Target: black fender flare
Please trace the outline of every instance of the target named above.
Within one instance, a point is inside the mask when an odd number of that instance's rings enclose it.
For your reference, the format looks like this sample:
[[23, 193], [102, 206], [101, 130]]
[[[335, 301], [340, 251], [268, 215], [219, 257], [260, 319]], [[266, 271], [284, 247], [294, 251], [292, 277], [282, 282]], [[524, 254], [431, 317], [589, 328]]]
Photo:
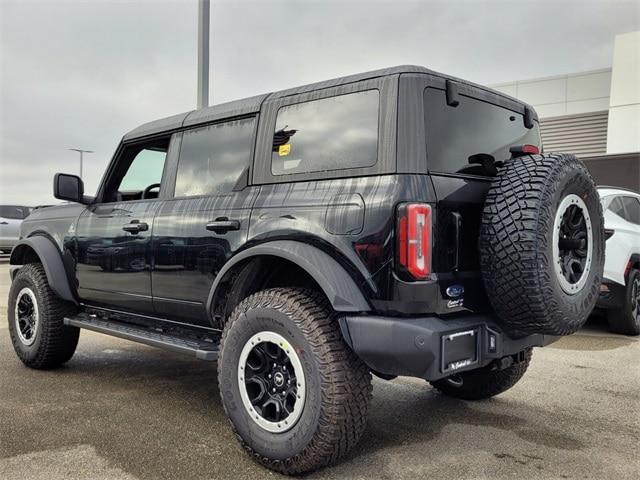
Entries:
[[227, 273], [235, 266], [251, 257], [266, 256], [273, 256], [282, 258], [295, 264], [304, 270], [319, 284], [335, 311], [344, 312], [366, 312], [372, 309], [357, 284], [344, 268], [331, 256], [318, 248], [305, 243], [291, 240], [275, 240], [254, 246], [240, 252], [230, 259], [217, 274], [210, 291], [207, 302], [207, 312], [214, 312], [216, 294]]
[[61, 252], [53, 241], [46, 237], [41, 235], [37, 235], [20, 240], [13, 249], [10, 258], [10, 272], [12, 281], [16, 273], [23, 263], [21, 259], [27, 249], [33, 250], [40, 260], [45, 271], [50, 288], [61, 298], [65, 300], [77, 303], [69, 282]]

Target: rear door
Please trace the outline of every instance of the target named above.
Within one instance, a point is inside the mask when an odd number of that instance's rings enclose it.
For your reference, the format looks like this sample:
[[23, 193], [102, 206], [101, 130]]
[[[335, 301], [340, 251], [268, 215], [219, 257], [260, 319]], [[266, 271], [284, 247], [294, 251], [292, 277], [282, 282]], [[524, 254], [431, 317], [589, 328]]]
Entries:
[[[438, 273], [443, 290], [454, 284], [462, 284], [464, 288], [464, 306], [478, 311], [487, 307], [480, 275], [478, 243], [482, 209], [492, 178], [482, 165], [472, 162], [480, 154], [489, 155], [499, 162], [510, 158], [509, 148], [514, 145], [529, 144], [540, 146], [540, 138], [537, 121], [532, 129], [527, 129], [524, 124], [523, 114], [492, 103], [479, 90], [477, 96], [459, 94], [457, 106], [448, 105], [445, 89], [428, 87], [424, 91], [424, 103], [427, 167], [432, 179], [437, 199], [437, 210], [434, 241], [435, 245], [434, 270]], [[451, 306], [456, 307], [455, 301]]]
[[154, 224], [153, 241], [154, 267], [152, 277], [155, 314], [164, 318], [211, 327], [205, 306], [215, 277], [226, 261], [246, 241], [251, 209], [259, 188], [247, 186], [253, 150], [257, 116], [229, 120], [190, 129], [180, 134], [179, 158], [172, 174], [168, 198], [159, 211]]

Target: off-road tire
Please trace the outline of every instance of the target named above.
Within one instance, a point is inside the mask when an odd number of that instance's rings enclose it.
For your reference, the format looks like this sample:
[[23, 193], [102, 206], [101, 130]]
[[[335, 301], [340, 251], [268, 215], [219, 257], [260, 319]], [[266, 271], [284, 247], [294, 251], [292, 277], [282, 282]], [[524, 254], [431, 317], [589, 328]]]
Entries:
[[615, 333], [634, 336], [640, 335], [640, 306], [635, 306], [635, 312], [633, 303], [638, 301], [637, 297], [632, 299], [634, 283], [640, 281], [640, 270], [632, 269], [629, 273], [625, 290], [624, 304], [621, 308], [608, 310], [607, 315], [610, 330]]
[[[482, 274], [488, 298], [507, 331], [514, 337], [537, 333], [553, 335], [566, 335], [574, 332], [583, 325], [598, 299], [604, 263], [604, 234], [601, 205], [594, 183], [585, 166], [574, 155], [558, 154], [523, 156], [507, 161], [493, 180], [487, 195], [482, 216], [479, 247]], [[562, 201], [569, 196], [578, 197], [586, 205], [592, 237], [592, 254], [589, 272], [583, 286], [576, 292], [567, 293], [562, 287], [555, 269], [553, 250], [554, 221]]]
[[[286, 474], [298, 474], [320, 468], [336, 461], [357, 444], [365, 429], [372, 388], [370, 372], [344, 342], [335, 315], [322, 293], [311, 290], [276, 288], [258, 292], [246, 298], [235, 308], [224, 328], [218, 363], [219, 388], [224, 408], [239, 441], [252, 458], [268, 468]], [[239, 392], [238, 365], [242, 348], [253, 335], [267, 329], [284, 336], [300, 357], [306, 380], [306, 398], [301, 416], [292, 428], [285, 432], [271, 433], [255, 423], [244, 406]]]
[[466, 400], [479, 400], [489, 398], [504, 392], [512, 387], [522, 378], [529, 366], [532, 355], [532, 349], [527, 349], [524, 360], [511, 366], [501, 370], [494, 369], [491, 365], [475, 370], [459, 373], [454, 382], [448, 378], [430, 382], [432, 386], [444, 394], [449, 396]]
[[[71, 359], [77, 346], [79, 337], [79, 329], [75, 327], [65, 326], [63, 322], [64, 317], [75, 314], [77, 310], [76, 306], [59, 298], [50, 288], [43, 266], [38, 263], [31, 263], [20, 268], [12, 282], [9, 294], [8, 311], [8, 319], [10, 336], [16, 354], [26, 366], [36, 369], [50, 369], [58, 367]], [[15, 307], [17, 294], [25, 287], [29, 288], [35, 293], [39, 315], [34, 342], [30, 345], [25, 345], [20, 339], [16, 331], [15, 316]]]

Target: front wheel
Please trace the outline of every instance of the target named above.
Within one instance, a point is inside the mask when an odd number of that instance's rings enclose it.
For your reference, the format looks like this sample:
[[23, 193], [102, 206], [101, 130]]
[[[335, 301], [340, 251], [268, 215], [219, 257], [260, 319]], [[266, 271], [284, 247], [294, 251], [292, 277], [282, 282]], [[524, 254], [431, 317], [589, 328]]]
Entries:
[[371, 378], [368, 370], [343, 341], [335, 315], [321, 293], [307, 290], [278, 288], [261, 291], [243, 300], [232, 313], [224, 329], [218, 364], [219, 387], [225, 411], [240, 442], [254, 459], [270, 469], [287, 474], [303, 473], [333, 463], [356, 444], [364, 431], [371, 394]]
[[489, 398], [504, 392], [514, 386], [524, 375], [529, 365], [532, 355], [532, 349], [529, 349], [524, 352], [524, 357], [521, 361], [503, 369], [497, 369], [491, 365], [478, 369], [460, 373], [436, 381], [430, 382], [432, 386], [446, 395], [467, 400], [479, 400]]
[[78, 344], [79, 328], [63, 325], [64, 317], [74, 314], [77, 310], [74, 305], [59, 298], [50, 288], [45, 271], [41, 264], [28, 264], [20, 269], [13, 280], [9, 294], [8, 316], [10, 337], [17, 355], [24, 364], [34, 369], [48, 369], [57, 367], [68, 361], [73, 355]]

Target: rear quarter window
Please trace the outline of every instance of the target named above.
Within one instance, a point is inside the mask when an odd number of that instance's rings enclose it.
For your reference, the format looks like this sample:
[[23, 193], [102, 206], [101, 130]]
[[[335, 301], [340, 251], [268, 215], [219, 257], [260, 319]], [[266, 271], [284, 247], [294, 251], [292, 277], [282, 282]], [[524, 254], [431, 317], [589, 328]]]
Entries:
[[25, 219], [30, 213], [31, 208], [20, 206], [8, 206], [0, 206], [0, 217], [8, 219], [12, 219], [21, 220]]
[[469, 164], [469, 157], [481, 153], [492, 155], [496, 161], [510, 158], [509, 148], [514, 145], [529, 144], [540, 147], [541, 143], [537, 121], [532, 129], [528, 129], [524, 126], [523, 115], [502, 107], [461, 94], [458, 107], [447, 106], [445, 91], [434, 88], [426, 88], [424, 92], [424, 106], [427, 149], [427, 166], [429, 171], [446, 173], [477, 174], [479, 168]]
[[622, 197], [622, 202], [624, 205], [625, 210], [625, 214], [624, 218], [630, 222], [640, 226], [640, 201], [636, 198], [629, 196]]
[[624, 206], [621, 197], [617, 196], [611, 202], [609, 206], [608, 210], [621, 217], [621, 218], [625, 218]]
[[285, 175], [346, 169], [374, 166], [377, 161], [379, 110], [379, 90], [368, 90], [360, 92], [347, 94], [280, 107], [277, 115], [271, 162], [271, 174], [276, 175]]

